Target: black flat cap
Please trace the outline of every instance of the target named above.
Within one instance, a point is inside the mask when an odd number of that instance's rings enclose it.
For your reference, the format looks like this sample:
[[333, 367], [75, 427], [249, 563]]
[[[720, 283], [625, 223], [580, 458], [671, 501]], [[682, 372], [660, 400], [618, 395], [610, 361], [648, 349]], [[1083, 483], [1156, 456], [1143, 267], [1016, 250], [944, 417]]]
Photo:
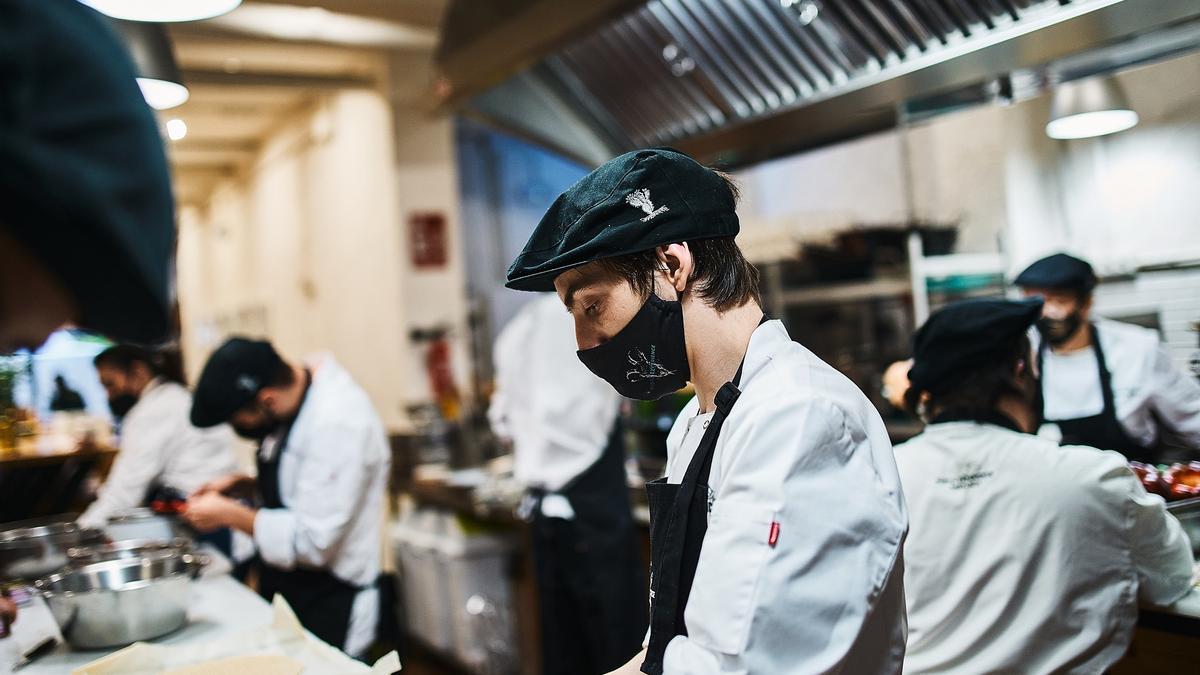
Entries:
[[237, 410], [254, 400], [260, 390], [269, 384], [285, 363], [269, 342], [235, 337], [228, 340], [212, 354], [205, 365], [195, 389], [190, 417], [192, 424], [199, 428], [210, 427], [227, 422]]
[[558, 197], [539, 223], [527, 244], [508, 270], [506, 287], [522, 291], [554, 291], [554, 278], [569, 269], [601, 259], [649, 250], [664, 244], [736, 235], [739, 230], [734, 198], [723, 177], [676, 150], [657, 148], [629, 152], [604, 163]]
[[909, 372], [909, 379], [915, 388], [935, 394], [959, 382], [976, 368], [1005, 357], [1013, 339], [1027, 332], [1040, 316], [1043, 302], [1039, 297], [1016, 301], [989, 299], [974, 299], [951, 304], [934, 313], [916, 333], [913, 342], [913, 365]]
[[1085, 261], [1064, 253], [1057, 253], [1041, 259], [1031, 264], [1015, 278], [1014, 283], [1018, 287], [1078, 291], [1082, 293], [1089, 293], [1095, 288], [1097, 280], [1091, 265]]
[[78, 1], [8, 0], [0, 3], [0, 223], [57, 276], [79, 304], [81, 325], [123, 340], [150, 342], [164, 337], [168, 329], [169, 263], [175, 240], [173, 200], [161, 133], [136, 83], [134, 64], [106, 19]]

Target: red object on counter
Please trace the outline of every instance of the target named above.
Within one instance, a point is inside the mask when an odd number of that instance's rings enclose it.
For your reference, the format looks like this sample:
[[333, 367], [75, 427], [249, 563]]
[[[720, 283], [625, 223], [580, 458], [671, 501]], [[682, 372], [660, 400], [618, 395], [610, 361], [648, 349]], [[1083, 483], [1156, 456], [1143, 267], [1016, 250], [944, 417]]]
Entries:
[[1200, 462], [1191, 462], [1186, 465], [1180, 463], [1174, 465], [1162, 473], [1161, 481], [1168, 499], [1177, 500], [1200, 496]]
[[1166, 492], [1163, 487], [1161, 473], [1152, 465], [1146, 464], [1141, 462], [1131, 461], [1129, 464], [1130, 469], [1135, 473], [1146, 490], [1150, 493], [1166, 496]]

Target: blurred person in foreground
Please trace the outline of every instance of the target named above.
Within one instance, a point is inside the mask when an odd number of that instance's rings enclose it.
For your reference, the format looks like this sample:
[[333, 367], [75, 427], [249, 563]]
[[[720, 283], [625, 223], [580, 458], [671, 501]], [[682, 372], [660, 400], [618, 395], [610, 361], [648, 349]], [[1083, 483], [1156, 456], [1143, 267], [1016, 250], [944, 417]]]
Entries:
[[547, 293], [527, 303], [501, 331], [495, 343], [496, 389], [488, 414], [494, 431], [513, 445], [515, 476], [528, 490], [522, 509], [531, 521], [540, 611], [543, 675], [570, 675], [605, 672], [624, 663], [639, 647], [647, 626], [644, 573], [625, 473], [625, 447], [618, 418], [620, 396], [603, 380], [591, 373], [577, 358], [572, 319], [556, 295]]
[[[193, 424], [201, 429], [229, 423], [238, 435], [259, 443], [256, 478], [234, 473], [199, 487], [188, 500], [183, 517], [202, 532], [228, 526], [253, 537], [262, 562], [258, 590], [268, 601], [277, 593], [289, 602], [303, 626], [319, 638], [355, 657], [362, 657], [374, 641], [380, 613], [379, 576], [390, 452], [383, 426], [367, 395], [329, 354], [319, 354], [298, 363], [284, 361], [269, 342], [235, 337], [228, 340], [210, 356], [197, 383], [190, 416]], [[251, 506], [236, 497], [254, 499]]]
[[915, 334], [907, 404], [929, 424], [921, 434], [896, 448], [896, 458], [912, 521], [904, 555], [909, 631], [904, 673], [1102, 673], [1122, 657], [1132, 638], [1139, 602], [1166, 606], [1189, 592], [1193, 563], [1189, 540], [1160, 497], [1148, 494], [1119, 453], [1081, 446], [1062, 446], [1038, 436], [1037, 383], [1027, 331], [1041, 317], [1042, 301], [971, 300], [951, 305], [935, 313]]
[[[175, 236], [172, 195], [162, 141], [157, 124], [136, 83], [134, 66], [121, 43], [101, 15], [81, 3], [34, 0], [0, 1], [0, 353], [37, 349], [53, 331], [68, 322], [124, 339], [150, 342], [164, 337], [168, 328], [169, 262]], [[5, 598], [0, 601], [0, 615], [14, 621], [17, 606]]]

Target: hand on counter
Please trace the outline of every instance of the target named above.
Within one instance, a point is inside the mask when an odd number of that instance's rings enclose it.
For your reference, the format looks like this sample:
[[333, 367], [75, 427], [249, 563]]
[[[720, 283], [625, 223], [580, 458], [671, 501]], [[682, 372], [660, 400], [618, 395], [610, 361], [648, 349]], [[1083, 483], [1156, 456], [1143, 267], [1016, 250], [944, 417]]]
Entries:
[[207, 494], [232, 495], [250, 497], [255, 483], [255, 478], [245, 474], [230, 474], [206, 483], [194, 491], [190, 497], [192, 499]]
[[231, 527], [253, 536], [256, 510], [248, 507], [239, 502], [216, 491], [197, 492], [196, 495], [189, 499], [182, 513], [182, 517], [193, 527], [202, 532], [207, 532], [224, 527]]
[[16, 621], [17, 611], [17, 607], [16, 603], [6, 596], [0, 595], [0, 637], [7, 637], [9, 633], [9, 627]]

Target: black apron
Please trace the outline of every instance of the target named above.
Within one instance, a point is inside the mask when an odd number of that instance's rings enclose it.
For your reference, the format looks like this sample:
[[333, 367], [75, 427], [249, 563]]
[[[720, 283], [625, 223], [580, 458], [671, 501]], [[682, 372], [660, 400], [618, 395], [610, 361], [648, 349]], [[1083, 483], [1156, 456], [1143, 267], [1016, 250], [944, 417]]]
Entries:
[[625, 477], [625, 451], [620, 424], [616, 424], [600, 458], [556, 493], [568, 498], [575, 515], [571, 520], [547, 517], [541, 513], [542, 491], [530, 491], [534, 498], [532, 537], [542, 629], [542, 675], [588, 675], [613, 671], [639, 650], [647, 624], [644, 575]]
[[[340, 579], [327, 570], [301, 567], [287, 570], [272, 566], [264, 561], [260, 567], [259, 594], [270, 602], [276, 593], [281, 595], [290, 605], [303, 627], [325, 642], [340, 649], [344, 649], [349, 629], [352, 607], [356, 596], [363, 589]], [[279, 465], [288, 443], [292, 427], [291, 422], [281, 436], [275, 451], [270, 459], [264, 460], [260, 451], [256, 458], [258, 471], [257, 486], [263, 508], [286, 508], [279, 485]]]
[[[1155, 452], [1130, 437], [1117, 418], [1110, 373], [1095, 325], [1089, 324], [1091, 344], [1096, 357], [1103, 403], [1101, 413], [1085, 417], [1061, 420], [1043, 420], [1057, 425], [1062, 433], [1061, 445], [1081, 445], [1120, 452], [1130, 460], [1153, 462]], [[1044, 375], [1044, 356], [1047, 342], [1043, 339], [1039, 345], [1037, 360], [1039, 374]], [[1044, 389], [1039, 388], [1039, 401], [1044, 408]]]
[[741, 394], [739, 387], [744, 359], [733, 380], [724, 384], [715, 397], [715, 411], [688, 466], [681, 484], [670, 484], [665, 477], [646, 483], [646, 487], [650, 516], [651, 568], [651, 603], [650, 638], [646, 658], [640, 670], [649, 675], [662, 675], [666, 647], [676, 635], [687, 635], [684, 615], [707, 527], [711, 491], [708, 482], [715, 446], [724, 422]]

